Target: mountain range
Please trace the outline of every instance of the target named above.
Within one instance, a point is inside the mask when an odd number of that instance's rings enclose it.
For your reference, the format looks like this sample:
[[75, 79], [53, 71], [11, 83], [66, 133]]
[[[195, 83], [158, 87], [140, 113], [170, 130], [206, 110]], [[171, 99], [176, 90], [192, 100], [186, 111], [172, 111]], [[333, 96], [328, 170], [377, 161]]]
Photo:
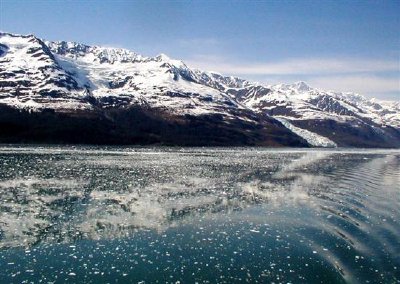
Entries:
[[310, 87], [304, 82], [289, 84], [267, 85], [213, 72], [206, 72], [191, 68], [179, 60], [174, 60], [163, 54], [155, 57], [145, 57], [126, 49], [102, 47], [62, 41], [46, 41], [31, 35], [19, 35], [0, 32], [0, 143], [78, 143], [128, 145], [233, 146], [339, 147], [371, 147], [400, 148], [400, 101], [384, 101], [369, 99], [356, 93], [326, 91]]

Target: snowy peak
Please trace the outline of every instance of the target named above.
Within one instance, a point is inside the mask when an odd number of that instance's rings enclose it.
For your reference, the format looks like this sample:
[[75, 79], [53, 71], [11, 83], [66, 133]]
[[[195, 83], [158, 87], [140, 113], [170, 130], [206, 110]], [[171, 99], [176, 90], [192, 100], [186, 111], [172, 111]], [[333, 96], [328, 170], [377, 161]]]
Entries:
[[155, 58], [156, 61], [161, 62], [165, 61], [167, 62], [171, 60], [168, 56], [162, 53], [157, 56]]
[[309, 86], [304, 82], [303, 81], [299, 81], [292, 85], [292, 88], [298, 90], [300, 92], [306, 92], [311, 90], [311, 87]]
[[158, 55], [155, 57], [145, 57], [132, 51], [123, 48], [103, 47], [95, 45], [93, 46], [74, 42], [58, 41], [53, 42], [49, 41], [45, 41], [53, 53], [66, 57], [74, 59], [78, 59], [86, 58], [86, 60], [91, 60], [95, 62], [112, 64], [135, 63], [155, 62], [166, 63], [179, 67], [188, 68], [182, 61], [172, 59], [163, 53]]
[[297, 82], [292, 84], [283, 84], [269, 85], [270, 88], [274, 90], [279, 91], [283, 93], [285, 93], [289, 95], [297, 95], [309, 92], [315, 90], [312, 88], [306, 83], [302, 81]]
[[74, 42], [70, 42], [62, 41], [51, 42], [47, 41], [46, 43], [52, 51], [58, 54], [63, 55], [74, 55], [75, 57], [84, 56], [90, 51], [91, 47], [87, 45]]
[[140, 62], [146, 59], [133, 52], [126, 49], [118, 48], [108, 48], [96, 46], [91, 46], [83, 44], [72, 42], [59, 41], [57, 42], [46, 42], [47, 44], [54, 53], [71, 58], [78, 59], [82, 57], [88, 57], [92, 56], [92, 60], [101, 63], [107, 63], [111, 64], [118, 63], [131, 63]]
[[36, 106], [46, 102], [50, 106], [70, 107], [64, 99], [70, 97], [79, 97], [83, 95], [83, 90], [78, 85], [74, 77], [63, 69], [58, 63], [54, 55], [45, 43], [41, 40], [31, 35], [26, 36], [22, 36], [5, 33], [0, 33], [0, 43], [3, 51], [0, 60], [0, 97], [4, 103], [20, 106]]
[[0, 40], [1, 48], [2, 52], [3, 62], [8, 62], [16, 68], [22, 68], [27, 69], [33, 65], [34, 67], [43, 66], [47, 64], [54, 64], [54, 57], [52, 53], [43, 41], [31, 35], [25, 36], [19, 36], [11, 34], [5, 33], [0, 33]]

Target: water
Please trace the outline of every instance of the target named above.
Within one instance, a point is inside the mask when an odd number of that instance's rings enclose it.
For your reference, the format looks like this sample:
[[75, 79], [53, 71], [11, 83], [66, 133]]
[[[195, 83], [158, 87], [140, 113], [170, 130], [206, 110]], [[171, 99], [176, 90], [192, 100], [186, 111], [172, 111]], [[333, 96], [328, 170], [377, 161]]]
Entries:
[[245, 282], [258, 283], [400, 283], [400, 151], [323, 150], [216, 148], [162, 148], [22, 147], [2, 146], [0, 150], [0, 283], [61, 283], [65, 282], [108, 283], [177, 283], [241, 283]]

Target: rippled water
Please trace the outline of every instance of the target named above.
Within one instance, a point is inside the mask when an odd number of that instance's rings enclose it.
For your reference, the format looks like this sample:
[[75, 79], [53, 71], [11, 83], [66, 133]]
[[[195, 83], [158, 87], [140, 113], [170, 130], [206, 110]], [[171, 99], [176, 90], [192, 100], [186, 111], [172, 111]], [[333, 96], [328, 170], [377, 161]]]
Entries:
[[400, 283], [400, 151], [312, 150], [284, 150], [228, 148], [172, 148], [4, 147], [0, 148], [0, 283], [56, 282], [119, 283], [145, 282], [218, 283], [266, 282], [287, 283]]

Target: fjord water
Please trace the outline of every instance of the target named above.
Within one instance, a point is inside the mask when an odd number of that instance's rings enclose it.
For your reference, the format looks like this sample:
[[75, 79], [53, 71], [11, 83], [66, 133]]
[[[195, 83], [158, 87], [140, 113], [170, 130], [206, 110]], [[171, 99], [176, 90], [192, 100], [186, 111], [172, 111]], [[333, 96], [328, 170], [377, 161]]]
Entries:
[[0, 150], [0, 283], [56, 282], [117, 283], [177, 283], [240, 283], [244, 282], [307, 283], [400, 283], [400, 152], [388, 150], [318, 150], [239, 148], [131, 148], [2, 146]]

